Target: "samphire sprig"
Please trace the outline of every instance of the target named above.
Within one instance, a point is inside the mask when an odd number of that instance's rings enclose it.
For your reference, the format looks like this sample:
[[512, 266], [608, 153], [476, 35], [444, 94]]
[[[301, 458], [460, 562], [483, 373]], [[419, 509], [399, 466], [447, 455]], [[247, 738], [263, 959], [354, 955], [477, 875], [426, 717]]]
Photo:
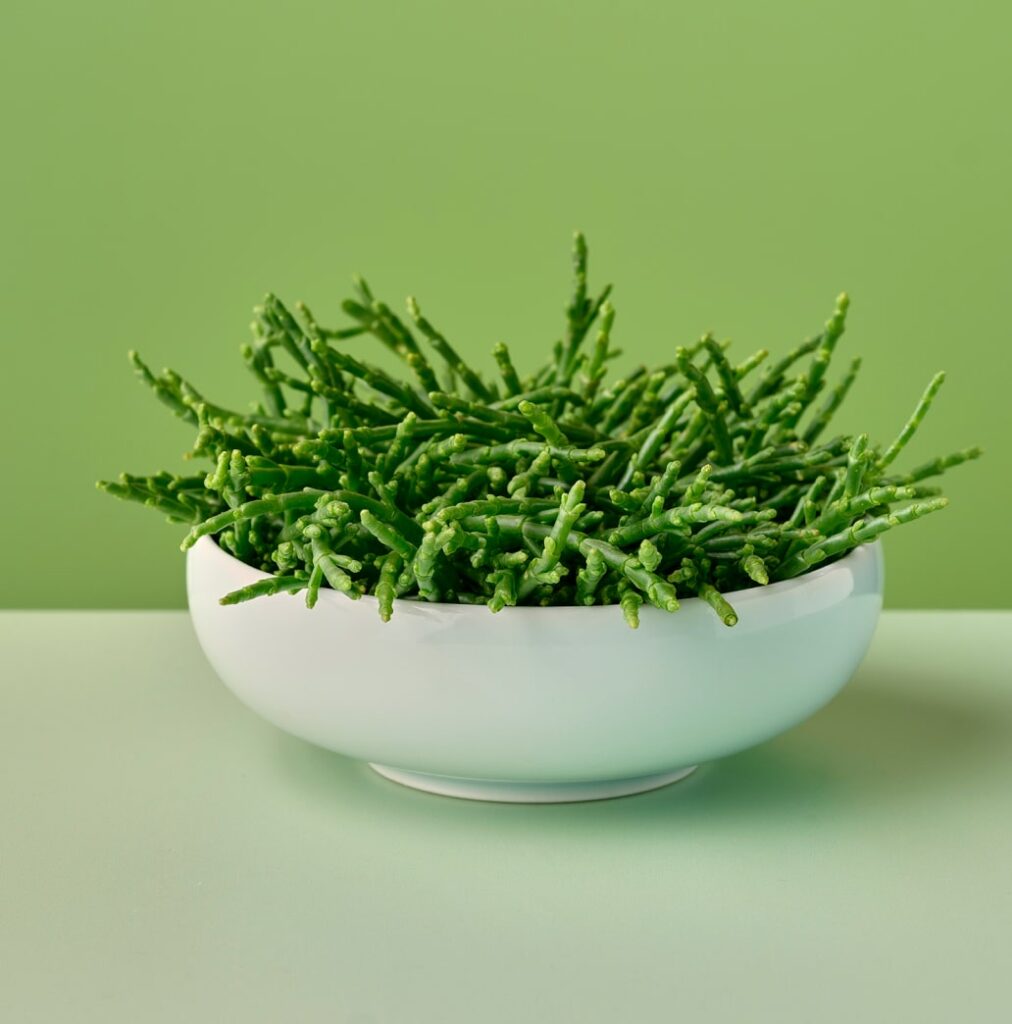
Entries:
[[[595, 295], [588, 287], [587, 243], [578, 232], [574, 247], [574, 283], [559, 336], [546, 363], [525, 376], [504, 343], [494, 346], [494, 377], [472, 365], [411, 297], [400, 316], [357, 277], [343, 327], [323, 327], [302, 303], [290, 310], [272, 293], [257, 307], [243, 358], [263, 392], [249, 413], [214, 404], [172, 370], [156, 374], [133, 352], [130, 361], [158, 398], [197, 431], [190, 457], [209, 462], [207, 474], [124, 476], [98, 485], [118, 497], [141, 502], [190, 527], [183, 550], [205, 536], [271, 577], [221, 598], [225, 605], [267, 595], [303, 591], [311, 608], [326, 587], [353, 599], [374, 594], [381, 618], [390, 619], [396, 599], [486, 604], [494, 613], [513, 605], [616, 605], [634, 629], [645, 604], [674, 613], [681, 597], [700, 597], [730, 627], [738, 617], [726, 594], [799, 576], [898, 526], [945, 507], [946, 499], [924, 481], [981, 454], [970, 447], [903, 472], [892, 468], [917, 431], [945, 377], [937, 373], [893, 441], [878, 448], [864, 434], [823, 439], [861, 364], [855, 359], [833, 387], [827, 373], [846, 324], [849, 299], [842, 294], [822, 331], [773, 362], [762, 349], [739, 361], [712, 335], [672, 350], [668, 362], [651, 370], [642, 365], [607, 383], [616, 314], [607, 287]], [[399, 376], [372, 364], [360, 339], [372, 338], [403, 361]]]

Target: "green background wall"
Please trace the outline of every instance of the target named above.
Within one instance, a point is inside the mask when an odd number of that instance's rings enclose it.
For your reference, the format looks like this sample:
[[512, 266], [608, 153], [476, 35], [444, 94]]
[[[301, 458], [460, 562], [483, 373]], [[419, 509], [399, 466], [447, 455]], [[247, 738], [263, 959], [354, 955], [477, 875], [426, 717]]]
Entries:
[[843, 424], [887, 441], [938, 367], [951, 374], [911, 459], [981, 442], [988, 457], [945, 478], [954, 507], [888, 538], [889, 602], [896, 606], [1007, 606], [1010, 555], [996, 481], [1009, 481], [1009, 242], [1012, 223], [1011, 8], [1001, 3], [581, 3], [120, 3], [96, 1], [8, 6], [0, 48], [3, 344], [2, 461], [3, 606], [175, 606], [183, 602], [179, 528], [94, 491], [96, 477], [177, 465], [192, 436], [133, 379], [123, 353], [135, 346], [157, 367], [169, 363], [226, 402], [253, 398], [237, 355], [253, 304], [268, 287], [334, 321], [350, 273], [360, 269], [389, 298], [415, 292], [462, 350], [484, 355], [499, 338], [531, 356], [557, 335], [567, 288], [569, 232], [578, 225], [590, 236], [594, 280], [615, 280], [621, 344], [643, 359], [669, 358], [673, 347], [711, 327], [746, 348], [788, 346], [821, 326], [839, 289], [849, 289], [854, 303], [844, 353], [865, 355], [864, 377], [849, 402]]

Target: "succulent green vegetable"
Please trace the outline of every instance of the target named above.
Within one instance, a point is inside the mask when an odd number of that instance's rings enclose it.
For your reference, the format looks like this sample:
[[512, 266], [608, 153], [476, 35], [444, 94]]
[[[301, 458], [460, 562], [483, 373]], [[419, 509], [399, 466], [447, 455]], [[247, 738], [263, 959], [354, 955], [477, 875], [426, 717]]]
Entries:
[[[845, 328], [848, 300], [844, 294], [821, 332], [764, 369], [765, 349], [737, 363], [712, 335], [672, 351], [670, 362], [651, 371], [641, 365], [608, 386], [615, 312], [605, 289], [595, 297], [587, 289], [587, 243], [577, 233], [574, 251], [575, 280], [562, 334], [546, 364], [524, 377], [503, 343], [494, 348], [495, 380], [470, 365], [409, 298], [407, 321], [378, 300], [362, 278], [342, 307], [352, 323], [341, 328], [323, 328], [301, 303], [291, 312], [272, 294], [258, 307], [243, 358], [264, 392], [249, 414], [221, 408], [172, 371], [155, 374], [132, 352], [133, 367], [160, 400], [198, 431], [190, 456], [212, 463], [207, 474], [128, 476], [98, 486], [191, 525], [183, 549], [205, 535], [272, 578], [221, 598], [226, 605], [265, 595], [303, 591], [311, 608], [325, 586], [354, 599], [375, 594], [381, 618], [390, 619], [396, 598], [506, 606], [616, 604], [634, 629], [644, 604], [674, 612], [680, 595], [702, 597], [727, 626], [738, 618], [725, 593], [798, 576], [897, 526], [944, 507], [946, 500], [920, 482], [981, 454], [975, 447], [933, 460], [905, 474], [892, 471], [940, 388], [944, 375], [936, 375], [894, 441], [880, 451], [864, 436], [821, 439], [860, 369], [855, 359], [837, 386], [827, 390], [827, 370]], [[397, 377], [353, 354], [354, 338], [368, 335], [401, 358], [407, 374]]]

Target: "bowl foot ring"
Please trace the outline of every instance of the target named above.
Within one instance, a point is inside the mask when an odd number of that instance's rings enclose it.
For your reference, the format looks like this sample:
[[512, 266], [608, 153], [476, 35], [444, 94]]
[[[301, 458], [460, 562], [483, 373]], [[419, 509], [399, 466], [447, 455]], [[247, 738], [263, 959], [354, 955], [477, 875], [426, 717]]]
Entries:
[[696, 769], [696, 765], [672, 771], [631, 778], [577, 782], [545, 783], [463, 778], [422, 773], [370, 763], [371, 768], [385, 778], [405, 786], [431, 793], [458, 798], [484, 801], [518, 803], [557, 803], [601, 800], [641, 793], [663, 787], [687, 777]]

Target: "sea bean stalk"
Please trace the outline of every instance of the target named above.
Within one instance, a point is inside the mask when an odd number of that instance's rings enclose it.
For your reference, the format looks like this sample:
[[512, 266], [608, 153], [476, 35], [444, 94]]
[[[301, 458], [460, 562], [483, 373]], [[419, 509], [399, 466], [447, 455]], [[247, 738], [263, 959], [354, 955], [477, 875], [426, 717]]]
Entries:
[[[575, 235], [574, 282], [559, 334], [544, 364], [525, 374], [503, 342], [493, 348], [494, 374], [467, 361], [473, 345], [449, 340], [412, 297], [400, 316], [357, 277], [354, 294], [341, 305], [349, 323], [323, 327], [302, 303], [290, 310], [273, 294], [255, 309], [251, 339], [241, 353], [263, 396], [247, 411], [231, 410], [210, 400], [172, 370], [155, 374], [134, 352], [129, 355], [138, 375], [164, 404], [197, 431], [190, 458], [208, 463], [206, 473], [123, 475], [98, 485], [113, 495], [147, 505], [189, 528], [182, 549], [205, 537], [270, 577], [220, 598], [224, 604], [301, 590], [311, 608], [327, 588], [353, 600], [371, 594], [383, 621], [391, 619], [397, 599], [486, 604], [494, 613], [515, 605], [616, 605], [634, 629], [645, 606], [676, 613], [680, 599], [699, 597], [730, 627], [737, 622], [732, 593], [797, 577], [947, 504], [937, 489], [923, 482], [981, 454], [975, 447], [932, 459], [907, 472], [895, 469], [942, 385], [937, 373], [889, 443], [878, 447], [865, 436], [825, 436], [861, 365], [851, 360], [835, 385], [828, 384], [832, 359], [845, 330], [849, 300], [842, 294], [822, 331], [773, 362], [764, 348], [740, 360], [712, 335], [678, 347], [660, 367], [636, 366], [609, 384], [616, 313], [607, 289], [589, 290], [587, 243]], [[369, 339], [400, 359], [400, 375], [369, 361]]]

